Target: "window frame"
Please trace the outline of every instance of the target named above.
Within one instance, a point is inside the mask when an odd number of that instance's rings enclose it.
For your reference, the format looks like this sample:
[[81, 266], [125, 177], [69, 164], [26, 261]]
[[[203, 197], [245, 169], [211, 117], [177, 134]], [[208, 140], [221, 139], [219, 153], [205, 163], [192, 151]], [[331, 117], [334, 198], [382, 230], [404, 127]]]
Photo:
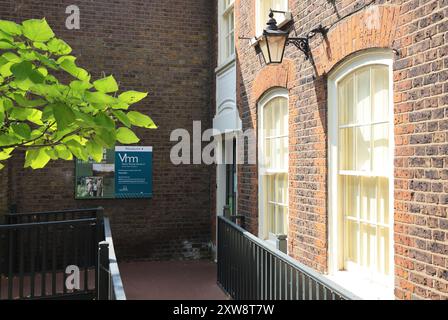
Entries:
[[288, 158], [287, 160], [288, 164], [286, 172], [280, 171], [274, 173], [272, 172], [267, 172], [273, 174], [287, 174], [287, 207], [288, 211], [287, 216], [287, 221], [289, 221], [289, 91], [285, 88], [275, 88], [266, 92], [260, 100], [259, 100], [257, 109], [258, 113], [258, 127], [257, 131], [258, 143], [257, 167], [258, 171], [258, 200], [259, 226], [258, 230], [259, 238], [266, 240], [268, 244], [275, 247], [275, 241], [268, 230], [268, 218], [266, 215], [264, 208], [265, 198], [262, 188], [263, 180], [266, 175], [262, 166], [262, 159], [265, 155], [264, 148], [263, 119], [264, 121], [264, 107], [275, 98], [285, 98], [287, 106], [288, 126], [287, 139], [288, 137]]
[[[388, 67], [389, 79], [389, 117], [388, 122], [390, 126], [389, 135], [389, 158], [390, 164], [387, 174], [389, 181], [389, 229], [390, 233], [389, 237], [390, 245], [389, 252], [390, 274], [387, 280], [387, 288], [393, 289], [394, 267], [394, 193], [394, 117], [393, 84], [393, 53], [389, 50], [378, 50], [374, 49], [359, 54], [339, 66], [332, 72], [328, 78], [328, 126], [329, 130], [328, 139], [328, 157], [329, 161], [328, 168], [328, 189], [329, 203], [328, 208], [329, 214], [328, 239], [329, 243], [328, 250], [328, 269], [330, 275], [334, 275], [340, 272], [341, 259], [344, 260], [344, 252], [339, 238], [341, 233], [340, 226], [340, 215], [338, 211], [338, 174], [339, 170], [338, 166], [339, 158], [339, 119], [338, 110], [339, 106], [338, 91], [338, 83], [348, 75], [364, 67], [376, 65], [382, 65]], [[345, 237], [345, 232], [342, 232], [342, 236]]]
[[[235, 1], [233, 0], [226, 8], [225, 5], [226, 0], [219, 0], [218, 17], [218, 68], [229, 63], [235, 59], [236, 44], [235, 37]], [[232, 10], [233, 12], [233, 32], [234, 38], [233, 45], [233, 54], [227, 55], [227, 50], [229, 45], [228, 40], [229, 35], [227, 29], [228, 25], [227, 22], [228, 16]]]

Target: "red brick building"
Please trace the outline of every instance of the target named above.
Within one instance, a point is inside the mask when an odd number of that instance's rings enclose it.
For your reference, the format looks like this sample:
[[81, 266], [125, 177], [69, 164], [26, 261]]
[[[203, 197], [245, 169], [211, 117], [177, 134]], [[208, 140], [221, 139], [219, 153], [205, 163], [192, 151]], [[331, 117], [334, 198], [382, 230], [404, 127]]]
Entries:
[[[253, 128], [257, 133], [257, 165], [237, 165], [237, 193], [229, 200], [222, 181], [227, 180], [224, 167], [218, 165], [217, 212], [221, 214], [223, 204], [231, 204], [237, 198], [236, 214], [245, 216], [245, 228], [275, 246], [278, 234], [286, 236], [288, 254], [363, 297], [410, 299], [448, 299], [448, 180], [447, 134], [448, 2], [440, 0], [414, 1], [345, 1], [217, 0], [218, 29], [219, 33], [216, 76], [217, 96], [215, 127], [236, 132]], [[259, 47], [270, 8], [279, 11], [274, 15], [281, 30], [289, 31], [290, 37], [305, 37], [319, 25], [329, 28], [326, 36], [317, 33], [309, 38], [310, 54], [309, 59], [293, 45], [287, 45], [282, 64], [266, 65]], [[227, 113], [238, 120], [223, 124]], [[229, 39], [234, 33], [235, 47]], [[226, 77], [234, 77], [231, 85]], [[231, 107], [223, 108], [230, 101]]]
[[[46, 17], [56, 34], [72, 46], [80, 64], [99, 78], [102, 72], [116, 76], [123, 88], [150, 92], [149, 97], [138, 105], [138, 110], [150, 114], [160, 129], [153, 131], [140, 130], [141, 144], [154, 147], [154, 197], [148, 200], [74, 200], [74, 162], [55, 162], [39, 171], [24, 170], [22, 156], [14, 157], [0, 173], [0, 213], [10, 210], [31, 211], [102, 206], [111, 220], [118, 259], [197, 259], [210, 257], [210, 243], [215, 240], [216, 216], [225, 212], [244, 217], [244, 227], [258, 237], [361, 297], [380, 299], [448, 299], [448, 81], [448, 1], [444, 0], [255, 0], [77, 1], [81, 15], [81, 29], [67, 30], [65, 9], [72, 1], [0, 0], [0, 19], [19, 21], [30, 18]], [[192, 131], [193, 121], [201, 121], [203, 131], [211, 127], [228, 134], [217, 146], [217, 159], [231, 161], [240, 156], [240, 133], [252, 129], [256, 135], [253, 152], [257, 163], [205, 165], [174, 165], [170, 160], [170, 133], [178, 127]], [[267, 65], [263, 53], [263, 35], [270, 9], [276, 10], [274, 17], [280, 30], [305, 39], [310, 49], [303, 52], [291, 43], [286, 48], [282, 62]], [[312, 31], [324, 26], [325, 33]]]

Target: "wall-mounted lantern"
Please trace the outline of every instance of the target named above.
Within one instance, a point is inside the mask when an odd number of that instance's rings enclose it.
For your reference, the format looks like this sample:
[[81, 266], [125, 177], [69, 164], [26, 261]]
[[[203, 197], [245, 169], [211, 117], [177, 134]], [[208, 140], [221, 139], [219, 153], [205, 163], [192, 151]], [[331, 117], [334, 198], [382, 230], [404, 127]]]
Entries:
[[307, 60], [308, 60], [310, 56], [309, 37], [313, 36], [317, 33], [321, 33], [325, 36], [327, 32], [327, 28], [321, 26], [311, 31], [308, 37], [289, 37], [289, 32], [287, 31], [279, 30], [276, 20], [274, 18], [274, 13], [278, 12], [281, 13], [286, 13], [282, 11], [276, 11], [271, 9], [269, 15], [269, 19], [267, 23], [267, 26], [258, 42], [258, 45], [262, 53], [266, 65], [283, 63], [282, 62], [286, 46], [292, 44], [304, 53]]

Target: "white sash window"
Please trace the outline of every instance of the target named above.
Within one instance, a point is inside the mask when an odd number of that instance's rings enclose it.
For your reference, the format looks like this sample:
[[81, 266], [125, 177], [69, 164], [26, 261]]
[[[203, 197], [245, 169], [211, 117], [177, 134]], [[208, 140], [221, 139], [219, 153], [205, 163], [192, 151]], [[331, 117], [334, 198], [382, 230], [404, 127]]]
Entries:
[[[386, 287], [392, 285], [393, 273], [393, 126], [392, 89], [392, 61], [389, 55], [371, 53], [360, 57], [344, 65], [333, 75], [329, 78], [329, 86], [330, 196], [330, 270], [334, 273], [345, 271], [359, 276], [359, 278]], [[358, 285], [365, 285], [361, 280]]]

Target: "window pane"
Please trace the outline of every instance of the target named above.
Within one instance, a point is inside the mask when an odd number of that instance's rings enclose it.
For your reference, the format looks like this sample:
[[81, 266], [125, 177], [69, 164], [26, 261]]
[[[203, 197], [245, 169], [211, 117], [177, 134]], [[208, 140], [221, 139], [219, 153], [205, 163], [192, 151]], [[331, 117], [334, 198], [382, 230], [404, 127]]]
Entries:
[[370, 123], [371, 119], [370, 96], [370, 68], [364, 68], [356, 73], [356, 107], [354, 111], [355, 115], [355, 122], [359, 124], [362, 123]]
[[378, 223], [387, 224], [389, 224], [389, 183], [388, 178], [383, 177], [379, 177], [378, 179], [377, 190], [377, 200], [378, 202], [377, 207]]
[[387, 175], [389, 170], [389, 124], [379, 124], [377, 125], [373, 125], [372, 128], [374, 141], [373, 142], [373, 170], [378, 173], [382, 175]]
[[389, 228], [380, 227], [378, 231], [378, 243], [377, 258], [378, 262], [377, 271], [383, 274], [388, 275], [390, 272], [390, 239], [389, 241], [390, 236], [390, 232]]
[[371, 221], [375, 224], [377, 220], [376, 215], [376, 207], [377, 203], [376, 198], [376, 183], [377, 179], [373, 177], [362, 177], [361, 180], [361, 213], [360, 218], [367, 221]]
[[376, 259], [376, 228], [368, 224], [361, 223], [361, 232], [360, 236], [361, 242], [361, 262], [361, 266], [371, 270], [374, 267]]
[[354, 128], [346, 128], [344, 129], [340, 129], [339, 140], [339, 170], [355, 170], [354, 137]]
[[285, 209], [283, 206], [279, 205], [277, 206], [276, 207], [276, 225], [275, 234], [277, 235], [281, 235], [285, 234], [285, 223], [284, 225], [285, 219]]
[[288, 165], [289, 165], [288, 161], [289, 157], [288, 156], [289, 154], [288, 137], [282, 137], [284, 138], [280, 138], [280, 143], [281, 147], [280, 151], [281, 155], [281, 166], [280, 168], [285, 171], [288, 171]]
[[359, 241], [358, 243], [359, 231], [359, 224], [355, 222], [351, 221], [347, 221], [347, 239], [346, 244], [347, 248], [346, 249], [347, 253], [346, 260], [356, 263], [359, 263], [358, 251]]
[[389, 111], [389, 83], [388, 68], [384, 66], [376, 66], [372, 68], [372, 78], [373, 102], [374, 108], [372, 108], [374, 121], [376, 122], [381, 121], [388, 121]]
[[370, 126], [362, 126], [355, 129], [355, 134], [356, 146], [355, 150], [356, 156], [356, 169], [354, 170], [361, 171], [371, 171], [371, 130]]
[[353, 124], [355, 118], [354, 111], [354, 86], [353, 75], [350, 75], [344, 79], [339, 86], [339, 125]]
[[355, 176], [340, 176], [341, 181], [340, 186], [341, 190], [339, 194], [341, 205], [341, 209], [343, 210], [343, 214], [346, 216], [355, 218], [359, 216], [360, 210], [360, 178]]

